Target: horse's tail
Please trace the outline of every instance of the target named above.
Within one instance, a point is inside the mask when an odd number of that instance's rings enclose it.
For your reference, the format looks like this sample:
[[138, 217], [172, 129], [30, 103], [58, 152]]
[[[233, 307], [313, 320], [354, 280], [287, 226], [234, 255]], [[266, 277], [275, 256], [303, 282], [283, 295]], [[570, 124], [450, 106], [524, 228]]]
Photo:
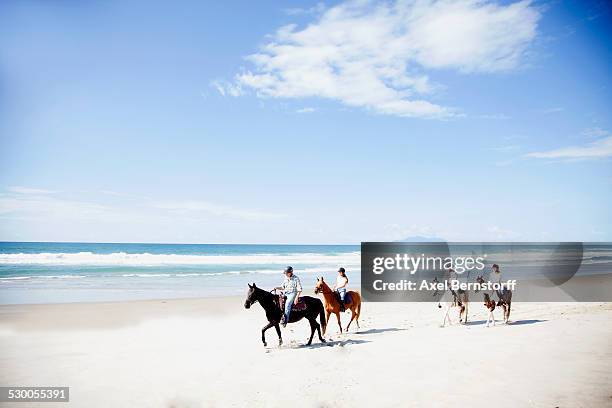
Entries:
[[323, 333], [325, 333], [326, 329], [327, 322], [325, 316], [325, 309], [322, 302], [319, 299], [319, 305], [320, 305], [319, 309], [319, 314], [322, 330]]

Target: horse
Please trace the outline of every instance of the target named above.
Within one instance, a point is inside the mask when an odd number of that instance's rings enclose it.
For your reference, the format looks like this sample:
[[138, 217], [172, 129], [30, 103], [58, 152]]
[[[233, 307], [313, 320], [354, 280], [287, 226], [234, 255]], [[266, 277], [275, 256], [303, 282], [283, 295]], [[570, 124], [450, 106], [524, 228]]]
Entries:
[[[499, 299], [496, 306], [502, 306], [504, 312], [503, 315], [504, 324], [508, 324], [510, 314], [512, 297], [512, 291], [506, 288], [504, 289], [495, 291]], [[480, 285], [486, 282], [482, 276], [478, 276], [476, 280]], [[485, 300], [487, 295], [485, 294]]]
[[493, 322], [493, 326], [495, 326], [495, 319], [494, 314], [493, 312], [496, 306], [496, 302], [490, 298], [490, 294], [486, 293], [484, 295], [484, 304], [487, 309], [489, 312], [487, 319], [486, 327], [489, 327], [489, 325], [491, 321]]
[[[265, 312], [269, 323], [262, 328], [262, 342], [266, 347], [265, 331], [274, 326], [279, 338], [279, 348], [282, 344], [282, 338], [279, 324], [284, 312], [280, 307], [278, 301], [278, 296], [268, 291], [258, 288], [254, 282], [252, 285], [248, 284], [249, 288], [244, 306], [248, 310], [256, 301], [260, 304]], [[305, 303], [305, 308], [298, 310], [292, 310], [288, 323], [293, 323], [305, 318], [309, 321], [311, 329], [311, 334], [307, 345], [311, 345], [314, 334], [316, 329], [320, 342], [326, 343], [321, 334], [321, 326], [323, 327], [323, 333], [325, 332], [326, 324], [323, 305], [320, 299], [307, 296], [302, 296], [299, 301]], [[321, 325], [316, 320], [317, 316], [320, 316]]]
[[[342, 334], [342, 329], [340, 317], [340, 303], [336, 296], [336, 295], [324, 281], [323, 277], [319, 277], [315, 287], [315, 294], [322, 293], [325, 301], [326, 320], [329, 321], [329, 318], [332, 312], [336, 315], [340, 331]], [[345, 307], [351, 311], [351, 318], [345, 330], [348, 332], [350, 326], [353, 320], [355, 320], [358, 328], [360, 328], [358, 320], [360, 315], [361, 307], [361, 297], [359, 293], [354, 291], [347, 291], [345, 299], [350, 301], [345, 303]], [[325, 326], [322, 333], [325, 334]]]
[[[460, 289], [456, 291], [452, 290], [449, 290], [453, 297], [453, 301], [446, 301], [446, 310], [444, 315], [443, 322], [441, 327], [445, 327], [447, 319], [450, 326], [452, 323], [450, 317], [450, 309], [455, 306], [459, 307], [459, 322], [462, 323], [467, 324], [468, 316], [468, 307], [469, 299], [468, 292]], [[432, 282], [436, 284], [440, 283], [439, 282], [436, 276]], [[439, 291], [436, 289], [433, 295], [435, 297], [438, 295]], [[438, 308], [442, 308], [441, 302], [439, 300], [438, 304]]]

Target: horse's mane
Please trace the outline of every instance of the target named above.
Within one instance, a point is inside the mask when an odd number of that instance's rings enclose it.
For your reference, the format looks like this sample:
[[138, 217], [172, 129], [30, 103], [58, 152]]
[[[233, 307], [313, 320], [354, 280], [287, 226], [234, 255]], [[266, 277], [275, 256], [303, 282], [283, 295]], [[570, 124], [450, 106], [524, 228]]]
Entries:
[[332, 293], [333, 292], [327, 283], [323, 280], [320, 282], [323, 284], [322, 288], [322, 292], [325, 293], [324, 291], [326, 288], [329, 292], [327, 293]]
[[259, 293], [260, 293], [265, 296], [270, 297], [274, 297], [275, 295], [268, 291], [255, 286], [255, 290]]

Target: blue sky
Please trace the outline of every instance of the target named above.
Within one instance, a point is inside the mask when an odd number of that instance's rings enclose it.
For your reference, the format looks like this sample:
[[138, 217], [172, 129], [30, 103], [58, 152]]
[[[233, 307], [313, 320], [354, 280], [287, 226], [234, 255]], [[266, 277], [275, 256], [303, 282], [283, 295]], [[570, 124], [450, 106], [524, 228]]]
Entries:
[[181, 2], [177, 4], [133, 1], [59, 2], [11, 1], [0, 3], [0, 240], [27, 240], [117, 242], [338, 243], [397, 239], [416, 235], [458, 240], [611, 241], [612, 155], [612, 47], [610, 6], [603, 2], [476, 2], [472, 1], [366, 2], [283, 2]]

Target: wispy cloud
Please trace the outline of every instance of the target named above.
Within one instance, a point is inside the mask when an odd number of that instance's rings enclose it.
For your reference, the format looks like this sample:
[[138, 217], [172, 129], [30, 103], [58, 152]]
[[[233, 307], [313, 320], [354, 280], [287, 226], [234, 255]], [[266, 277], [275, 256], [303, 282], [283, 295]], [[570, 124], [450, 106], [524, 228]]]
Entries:
[[405, 2], [348, 1], [325, 11], [304, 28], [299, 28], [294, 24], [281, 27], [258, 52], [246, 58], [252, 64], [230, 82], [218, 82], [214, 84], [222, 95], [241, 94], [244, 89], [251, 89], [260, 97], [283, 98], [319, 97], [338, 101], [348, 106], [365, 108], [377, 113], [408, 117], [426, 117], [443, 118], [457, 115], [455, 110], [430, 101], [435, 86], [424, 72], [430, 69], [450, 69], [465, 73], [486, 73], [511, 70], [518, 66], [527, 48], [535, 37], [540, 11], [527, 0], [501, 6], [487, 1], [464, 0], [440, 1], [426, 0]]
[[[90, 220], [109, 218], [123, 218], [127, 220], [134, 217], [147, 218], [153, 219], [160, 216], [166, 217], [179, 216], [187, 218], [200, 219], [207, 217], [215, 217], [221, 219], [237, 219], [254, 221], [286, 218], [285, 214], [236, 207], [204, 201], [193, 200], [171, 201], [155, 201], [148, 198], [130, 194], [108, 191], [102, 191], [96, 196], [92, 196], [92, 192], [76, 192], [69, 194], [50, 195], [51, 191], [38, 189], [19, 187], [8, 187], [5, 192], [0, 192], [0, 215], [4, 217], [16, 217], [34, 219], [54, 218], [68, 221], [86, 218]], [[114, 199], [109, 201], [109, 197]]]
[[324, 3], [320, 2], [315, 5], [311, 7], [307, 8], [288, 8], [284, 10], [286, 14], [291, 15], [317, 14], [323, 12], [326, 8]]
[[296, 110], [296, 113], [312, 113], [316, 111], [316, 109], [311, 107], [306, 107]]
[[587, 137], [590, 138], [598, 138], [607, 136], [610, 134], [607, 130], [597, 127], [591, 127], [593, 128], [588, 128], [583, 131], [582, 135]]
[[281, 214], [255, 210], [235, 208], [230, 206], [221, 205], [204, 201], [199, 201], [189, 200], [187, 201], [168, 201], [151, 203], [153, 207], [178, 213], [189, 214], [205, 213], [216, 216], [236, 218], [247, 220], [258, 220], [276, 218], [285, 218], [286, 214]]
[[112, 209], [104, 205], [83, 201], [58, 198], [47, 195], [41, 195], [34, 193], [18, 193], [16, 194], [0, 194], [0, 215], [7, 217], [13, 216], [32, 219], [42, 219], [59, 218], [73, 221], [112, 213]]
[[512, 118], [508, 115], [502, 113], [498, 113], [496, 114], [485, 114], [477, 115], [476, 118], [483, 119], [502, 120], [507, 120]]
[[8, 191], [13, 193], [27, 195], [42, 195], [53, 194], [57, 192], [57, 191], [50, 190], [44, 189], [27, 187], [19, 186], [12, 186], [7, 188]]
[[217, 90], [222, 96], [232, 96], [236, 97], [243, 94], [242, 88], [240, 84], [221, 80], [216, 80], [211, 82], [211, 86]]
[[565, 147], [546, 151], [528, 153], [524, 157], [540, 159], [577, 160], [602, 159], [612, 157], [612, 136], [610, 132], [599, 129], [594, 133], [600, 137], [605, 136], [603, 138], [590, 142], [584, 145]]

